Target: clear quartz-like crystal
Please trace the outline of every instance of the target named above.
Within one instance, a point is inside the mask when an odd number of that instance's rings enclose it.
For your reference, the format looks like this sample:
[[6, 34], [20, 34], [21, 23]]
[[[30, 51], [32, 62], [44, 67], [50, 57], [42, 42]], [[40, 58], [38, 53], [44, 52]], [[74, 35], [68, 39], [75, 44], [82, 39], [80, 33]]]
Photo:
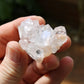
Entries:
[[40, 25], [38, 21], [39, 20], [35, 20], [27, 19], [28, 20], [23, 21], [19, 27], [18, 28], [20, 38], [19, 43], [24, 50], [28, 53], [31, 58], [39, 62], [42, 62], [44, 58], [48, 56], [52, 53], [56, 53], [60, 48], [67, 40], [66, 30], [64, 26], [61, 26], [54, 28], [54, 31], [49, 24], [45, 25]]

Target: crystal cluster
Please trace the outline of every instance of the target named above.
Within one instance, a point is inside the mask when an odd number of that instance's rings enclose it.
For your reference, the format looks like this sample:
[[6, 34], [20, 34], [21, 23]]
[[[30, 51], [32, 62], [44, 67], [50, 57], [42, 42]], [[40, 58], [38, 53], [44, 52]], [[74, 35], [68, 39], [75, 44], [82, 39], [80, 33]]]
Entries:
[[31, 58], [39, 62], [42, 62], [44, 58], [48, 56], [52, 53], [56, 53], [60, 48], [67, 40], [67, 37], [65, 27], [61, 26], [57, 27], [53, 29], [51, 27], [49, 24], [45, 25], [40, 25], [38, 20], [34, 20], [28, 19], [24, 21], [23, 21], [19, 27], [18, 26], [18, 30], [20, 38], [19, 43], [21, 46], [28, 54]]

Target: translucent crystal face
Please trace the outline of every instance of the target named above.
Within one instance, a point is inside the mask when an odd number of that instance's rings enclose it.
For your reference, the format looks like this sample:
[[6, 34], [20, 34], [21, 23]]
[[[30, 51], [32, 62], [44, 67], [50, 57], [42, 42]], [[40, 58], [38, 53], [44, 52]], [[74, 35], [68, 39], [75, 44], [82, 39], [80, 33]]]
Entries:
[[36, 20], [26, 19], [28, 20], [23, 21], [19, 27], [18, 28], [20, 38], [19, 43], [24, 50], [28, 53], [31, 58], [39, 62], [42, 62], [44, 58], [48, 56], [52, 53], [56, 53], [60, 48], [67, 40], [67, 37], [65, 27], [61, 26], [54, 28], [54, 30], [51, 28], [49, 24], [45, 25], [39, 25], [39, 22]]

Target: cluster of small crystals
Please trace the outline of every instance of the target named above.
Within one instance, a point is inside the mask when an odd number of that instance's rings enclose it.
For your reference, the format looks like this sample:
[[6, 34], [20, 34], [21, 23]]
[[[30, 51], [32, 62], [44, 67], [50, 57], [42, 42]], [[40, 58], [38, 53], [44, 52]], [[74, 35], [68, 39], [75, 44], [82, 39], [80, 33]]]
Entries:
[[45, 25], [40, 25], [38, 21], [39, 20], [34, 20], [28, 19], [24, 21], [23, 21], [19, 27], [18, 28], [20, 38], [19, 43], [21, 46], [28, 54], [31, 58], [39, 62], [42, 62], [44, 58], [48, 56], [52, 53], [56, 53], [60, 48], [67, 40], [67, 37], [65, 27], [61, 26], [54, 28], [54, 31], [49, 24]]

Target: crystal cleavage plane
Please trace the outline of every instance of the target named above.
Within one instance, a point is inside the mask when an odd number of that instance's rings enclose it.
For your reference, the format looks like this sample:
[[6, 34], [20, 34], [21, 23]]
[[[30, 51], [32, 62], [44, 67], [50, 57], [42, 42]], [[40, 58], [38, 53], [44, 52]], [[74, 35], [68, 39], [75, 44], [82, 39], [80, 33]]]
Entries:
[[63, 26], [55, 27], [53, 30], [49, 24], [45, 25], [40, 25], [38, 20], [34, 20], [28, 19], [24, 21], [23, 21], [19, 27], [18, 28], [19, 35], [20, 37], [19, 44], [21, 45], [22, 49], [24, 49], [31, 58], [38, 62], [42, 62], [44, 58], [48, 56], [52, 53], [56, 53], [60, 48], [67, 40], [67, 36], [65, 27]]

